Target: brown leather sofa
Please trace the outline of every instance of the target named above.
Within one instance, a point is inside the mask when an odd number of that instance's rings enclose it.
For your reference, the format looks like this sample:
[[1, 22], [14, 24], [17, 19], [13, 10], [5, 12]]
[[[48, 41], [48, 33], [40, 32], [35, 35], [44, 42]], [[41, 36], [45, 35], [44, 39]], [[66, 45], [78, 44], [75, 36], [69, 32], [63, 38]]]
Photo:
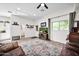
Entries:
[[60, 55], [63, 56], [79, 56], [79, 33], [77, 32], [73, 32], [69, 33], [69, 35], [67, 39], [70, 41], [67, 43], [65, 44], [67, 45], [63, 46], [62, 50]]
[[24, 56], [25, 54], [22, 48], [20, 48], [22, 47], [18, 45], [18, 42], [13, 42], [5, 44], [4, 43], [1, 47], [0, 45], [0, 56]]
[[78, 44], [72, 43], [67, 43], [65, 44], [67, 45], [63, 46], [60, 56], [79, 56], [79, 48]]
[[79, 33], [73, 32], [72, 31], [69, 35], [69, 42], [79, 43]]

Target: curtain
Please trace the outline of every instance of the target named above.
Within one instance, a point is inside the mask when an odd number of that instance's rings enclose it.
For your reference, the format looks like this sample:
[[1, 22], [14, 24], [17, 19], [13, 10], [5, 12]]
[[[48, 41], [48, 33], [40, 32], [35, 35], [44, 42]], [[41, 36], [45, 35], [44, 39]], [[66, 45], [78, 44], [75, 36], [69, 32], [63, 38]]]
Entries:
[[72, 28], [74, 27], [74, 23], [76, 12], [72, 12], [74, 13], [70, 13], [69, 16], [69, 32], [72, 32]]
[[50, 24], [51, 20], [49, 17], [48, 22], [48, 38], [50, 41], [50, 26], [51, 22]]

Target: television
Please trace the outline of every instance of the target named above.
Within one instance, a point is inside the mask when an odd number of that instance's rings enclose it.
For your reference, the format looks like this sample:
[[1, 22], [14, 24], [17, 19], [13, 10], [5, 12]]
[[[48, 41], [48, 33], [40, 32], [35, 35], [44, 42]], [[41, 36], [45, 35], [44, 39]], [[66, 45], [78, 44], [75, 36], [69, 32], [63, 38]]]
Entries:
[[41, 27], [46, 27], [46, 22], [42, 22], [41, 25]]

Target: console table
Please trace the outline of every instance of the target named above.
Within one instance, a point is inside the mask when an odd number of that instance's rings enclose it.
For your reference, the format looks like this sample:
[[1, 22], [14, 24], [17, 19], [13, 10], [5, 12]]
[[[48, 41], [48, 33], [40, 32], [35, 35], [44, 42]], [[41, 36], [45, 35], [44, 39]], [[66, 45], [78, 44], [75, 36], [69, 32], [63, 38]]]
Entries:
[[45, 40], [49, 40], [48, 37], [48, 33], [39, 33], [39, 38]]

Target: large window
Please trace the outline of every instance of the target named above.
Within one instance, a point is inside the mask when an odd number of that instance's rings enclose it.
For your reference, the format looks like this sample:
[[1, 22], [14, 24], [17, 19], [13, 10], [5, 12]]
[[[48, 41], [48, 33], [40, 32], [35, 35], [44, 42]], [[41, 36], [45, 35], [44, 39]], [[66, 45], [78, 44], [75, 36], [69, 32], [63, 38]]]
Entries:
[[59, 22], [53, 22], [53, 30], [59, 30]]
[[53, 22], [53, 30], [68, 30], [69, 29], [69, 25], [68, 20], [63, 20], [61, 21]]
[[68, 30], [69, 26], [68, 21], [66, 20], [62, 21], [60, 21], [60, 30]]

